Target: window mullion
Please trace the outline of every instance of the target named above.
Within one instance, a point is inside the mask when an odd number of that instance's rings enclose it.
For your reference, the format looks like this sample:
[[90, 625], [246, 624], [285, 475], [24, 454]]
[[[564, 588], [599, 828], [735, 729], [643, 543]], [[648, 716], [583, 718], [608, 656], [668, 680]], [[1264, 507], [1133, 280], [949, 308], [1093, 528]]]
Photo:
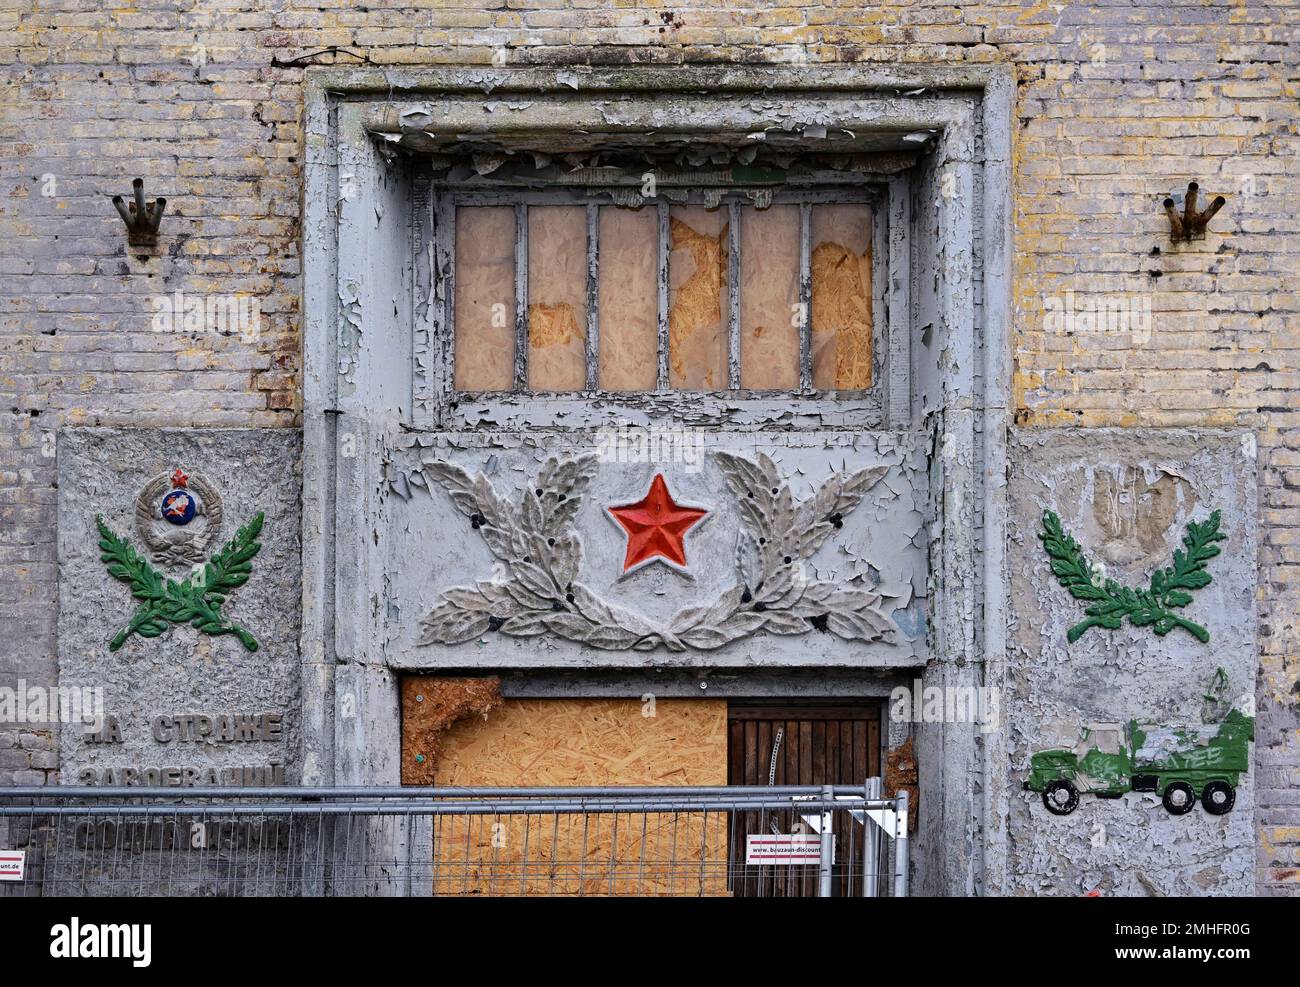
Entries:
[[[886, 286], [882, 293], [886, 299], [888, 343], [885, 371], [888, 375], [888, 391], [886, 397], [887, 422], [891, 427], [904, 428], [911, 422], [911, 347], [909, 290], [911, 285], [910, 190], [906, 177], [894, 177], [889, 184], [887, 229], [888, 233], [887, 257], [873, 258], [873, 265], [880, 267], [887, 265]], [[877, 229], [881, 227], [880, 219], [875, 218]]]
[[441, 425], [452, 399], [454, 384], [455, 350], [455, 248], [456, 208], [449, 195], [444, 192], [437, 192], [432, 196], [433, 208], [432, 234], [433, 240], [433, 277], [436, 288], [432, 305], [431, 345], [430, 350], [434, 357], [434, 384], [438, 409], [436, 422]]
[[528, 389], [528, 368], [527, 359], [528, 337], [528, 205], [519, 202], [515, 207], [516, 233], [515, 256], [515, 327], [514, 390], [522, 392]]
[[812, 389], [812, 281], [811, 275], [812, 204], [804, 201], [800, 206], [799, 281], [799, 387], [803, 392]]
[[669, 274], [668, 270], [669, 250], [669, 207], [667, 201], [661, 201], [657, 204], [658, 226], [657, 244], [658, 248], [657, 297], [658, 325], [658, 354], [657, 387], [658, 391], [667, 391], [669, 383], [669, 324], [668, 291]]
[[732, 200], [728, 206], [728, 385], [733, 391], [741, 387], [740, 342], [740, 290], [739, 281], [740, 259], [740, 235], [739, 228], [741, 211], [738, 203]]
[[599, 295], [598, 281], [599, 275], [599, 206], [590, 202], [586, 208], [587, 229], [586, 336], [586, 385], [589, 392], [599, 389], [599, 319], [598, 315]]

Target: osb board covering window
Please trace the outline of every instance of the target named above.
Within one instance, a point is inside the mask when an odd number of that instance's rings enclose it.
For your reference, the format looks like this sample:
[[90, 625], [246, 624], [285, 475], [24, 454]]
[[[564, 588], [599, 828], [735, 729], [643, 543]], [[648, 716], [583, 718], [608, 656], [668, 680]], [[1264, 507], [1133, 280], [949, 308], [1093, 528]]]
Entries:
[[[727, 706], [725, 701], [660, 699], [651, 718], [639, 700], [508, 699], [499, 709], [457, 722], [444, 734], [434, 773], [439, 786], [725, 785], [727, 777]], [[727, 823], [724, 814], [626, 814], [445, 817], [435, 824], [433, 883], [437, 894], [607, 895], [726, 894]]]
[[459, 207], [456, 218], [454, 307], [455, 311], [454, 384], [457, 390], [476, 391], [511, 390], [513, 383], [515, 328], [515, 252], [516, 229], [514, 210], [509, 207]]
[[[514, 390], [519, 383], [531, 393], [586, 391], [588, 381], [587, 335], [592, 315], [598, 328], [595, 381], [601, 391], [656, 391], [662, 357], [667, 359], [667, 387], [680, 391], [723, 391], [732, 385], [730, 359], [735, 356], [742, 390], [790, 392], [798, 389], [801, 372], [810, 370], [812, 386], [819, 391], [860, 391], [873, 384], [872, 209], [866, 204], [844, 202], [806, 206], [781, 203], [762, 210], [744, 204], [735, 209], [676, 204], [667, 210], [666, 240], [661, 241], [660, 210], [599, 206], [596, 242], [589, 242], [588, 209], [582, 205], [462, 206], [457, 209], [454, 306], [455, 390], [473, 392]], [[526, 287], [524, 353], [517, 355], [517, 288]], [[810, 255], [801, 257], [801, 216], [809, 215]], [[801, 332], [810, 333], [811, 367], [800, 367]], [[811, 319], [800, 302], [800, 281], [805, 274], [810, 282]], [[526, 269], [516, 271], [517, 243], [526, 242]], [[667, 252], [667, 285], [661, 285], [661, 249]], [[661, 318], [667, 319], [666, 353], [661, 352]], [[729, 216], [738, 215], [734, 257]], [[730, 354], [731, 330], [736, 329], [739, 353]], [[526, 371], [526, 381], [515, 381], [517, 366]], [[666, 287], [666, 312], [659, 308]], [[587, 311], [594, 293], [596, 312]]]
[[800, 248], [799, 209], [798, 205], [774, 205], [764, 211], [748, 207], [742, 209], [739, 223], [741, 386], [748, 389], [792, 390], [798, 387], [799, 371], [798, 309]]
[[671, 387], [680, 390], [718, 390], [727, 387], [726, 293], [728, 281], [728, 231], [727, 212], [721, 209], [709, 210], [701, 206], [683, 206], [670, 209], [669, 302], [669, 366]]
[[609, 206], [600, 208], [599, 221], [600, 268], [599, 286], [599, 384], [602, 389], [612, 391], [653, 391], [657, 382], [658, 302], [657, 214], [653, 207], [633, 210]]
[[872, 259], [871, 254], [872, 214], [869, 206], [858, 204], [815, 205], [812, 210], [812, 316], [813, 386], [818, 389], [866, 389], [872, 382]]
[[529, 388], [534, 391], [581, 391], [586, 385], [586, 336], [587, 226], [586, 209], [581, 206], [533, 206], [528, 211], [528, 368]]

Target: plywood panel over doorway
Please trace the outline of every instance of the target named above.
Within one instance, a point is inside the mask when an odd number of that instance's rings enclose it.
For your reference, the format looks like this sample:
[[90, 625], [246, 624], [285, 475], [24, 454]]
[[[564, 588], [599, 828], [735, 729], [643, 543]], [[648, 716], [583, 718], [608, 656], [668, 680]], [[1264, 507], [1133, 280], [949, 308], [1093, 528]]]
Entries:
[[[727, 777], [727, 707], [725, 701], [662, 699], [649, 706], [636, 699], [508, 699], [497, 709], [456, 722], [443, 736], [433, 770], [435, 785], [448, 786], [724, 785]], [[727, 828], [725, 817], [671, 813], [653, 814], [443, 817], [433, 831], [433, 890], [437, 894], [609, 895], [726, 895]], [[405, 680], [406, 687], [436, 679], [415, 677]], [[418, 741], [404, 726], [404, 746]]]
[[512, 699], [486, 717], [468, 718], [450, 728], [433, 771], [438, 785], [491, 786], [654, 785], [722, 785], [727, 783], [726, 702], [707, 700], [658, 700], [653, 706], [654, 716], [643, 715], [648, 706], [635, 699]]

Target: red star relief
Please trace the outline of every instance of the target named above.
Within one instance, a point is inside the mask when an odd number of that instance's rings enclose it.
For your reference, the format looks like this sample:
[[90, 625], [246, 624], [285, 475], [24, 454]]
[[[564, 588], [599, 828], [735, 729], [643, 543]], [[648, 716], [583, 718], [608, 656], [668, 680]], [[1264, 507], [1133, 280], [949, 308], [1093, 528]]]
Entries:
[[685, 534], [710, 512], [704, 510], [680, 505], [673, 500], [662, 474], [656, 474], [645, 497], [636, 503], [608, 508], [609, 515], [627, 532], [627, 546], [623, 569], [625, 573], [645, 562], [661, 558], [678, 567], [685, 568], [687, 564], [684, 543]]
[[188, 475], [184, 473], [182, 469], [178, 467], [171, 476], [171, 483], [174, 488], [185, 488], [189, 479]]

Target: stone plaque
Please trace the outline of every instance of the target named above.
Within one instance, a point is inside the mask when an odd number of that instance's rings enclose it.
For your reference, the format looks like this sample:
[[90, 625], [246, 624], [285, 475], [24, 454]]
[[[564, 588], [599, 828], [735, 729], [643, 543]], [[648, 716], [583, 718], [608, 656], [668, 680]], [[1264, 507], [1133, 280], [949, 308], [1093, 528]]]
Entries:
[[143, 429], [67, 428], [60, 433], [58, 523], [60, 575], [59, 677], [64, 686], [102, 690], [105, 721], [97, 730], [73, 722], [61, 726], [61, 777], [64, 784], [190, 785], [292, 783], [299, 735], [300, 489], [300, 433], [291, 430]]
[[[1009, 643], [1006, 713], [1010, 729], [1012, 887], [1016, 893], [1078, 895], [1100, 888], [1103, 895], [1248, 895], [1254, 892], [1253, 768], [1234, 776], [1236, 804], [1217, 814], [1197, 802], [1176, 815], [1166, 809], [1159, 791], [1170, 781], [1148, 766], [1136, 769], [1119, 787], [1135, 789], [1109, 799], [1083, 793], [1069, 814], [1052, 815], [1036, 792], [1022, 791], [1036, 752], [1114, 746], [1119, 755], [1167, 765], [1179, 751], [1194, 785], [1208, 785], [1198, 753], [1212, 760], [1215, 733], [1234, 707], [1253, 717], [1256, 665], [1256, 446], [1250, 432], [1210, 430], [1049, 430], [1019, 432], [1012, 446], [1009, 565], [1016, 620]], [[1041, 538], [1045, 511], [1053, 512], [1085, 561], [1096, 599], [1080, 599], [1064, 587]], [[1223, 534], [1208, 543], [1220, 550], [1203, 564], [1203, 573], [1182, 578], [1188, 589], [1164, 590], [1159, 581], [1177, 569], [1191, 573], [1187, 537]], [[1111, 628], [1085, 611], [1098, 605], [1115, 608]], [[1132, 747], [1135, 740], [1149, 747], [1162, 737], [1170, 741], [1164, 756]], [[1243, 765], [1253, 762], [1253, 746], [1246, 749]]]

